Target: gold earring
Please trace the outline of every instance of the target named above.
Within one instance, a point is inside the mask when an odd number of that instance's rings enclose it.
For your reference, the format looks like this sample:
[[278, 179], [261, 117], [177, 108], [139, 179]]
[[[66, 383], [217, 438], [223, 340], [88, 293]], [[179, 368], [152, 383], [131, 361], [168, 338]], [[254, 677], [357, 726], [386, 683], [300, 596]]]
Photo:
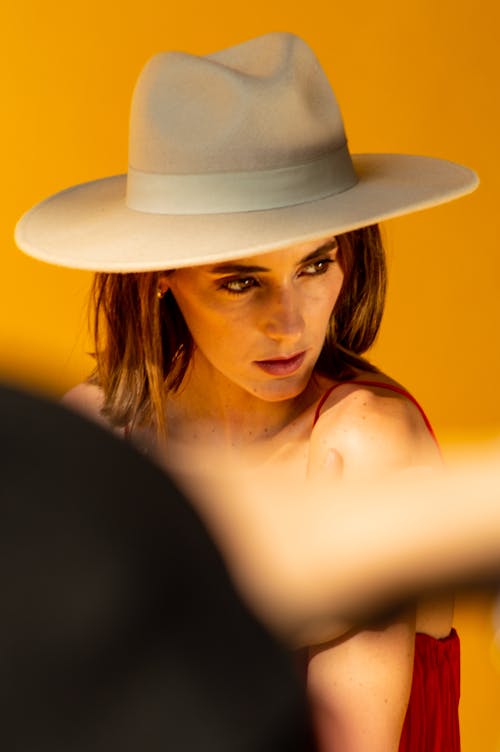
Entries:
[[160, 300], [164, 297], [165, 293], [165, 291], [163, 291], [159, 288], [158, 287], [157, 294], [157, 298]]

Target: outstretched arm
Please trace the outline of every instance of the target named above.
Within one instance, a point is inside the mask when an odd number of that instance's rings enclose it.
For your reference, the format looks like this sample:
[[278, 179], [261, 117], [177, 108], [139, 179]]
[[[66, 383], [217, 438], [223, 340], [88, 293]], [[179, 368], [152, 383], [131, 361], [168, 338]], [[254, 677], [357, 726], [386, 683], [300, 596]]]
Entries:
[[[447, 468], [430, 472], [425, 468], [417, 467], [394, 473], [375, 482], [365, 479], [337, 484], [337, 468], [342, 461], [335, 449], [324, 446], [323, 460], [318, 456], [318, 482], [287, 484], [283, 471], [268, 467], [258, 472], [240, 459], [222, 467], [212, 447], [192, 457], [188, 467], [175, 466], [176, 475], [213, 534], [244, 597], [270, 628], [293, 647], [324, 642], [332, 635], [339, 636], [391, 604], [453, 586], [500, 578], [500, 442], [483, 447], [468, 447]], [[331, 473], [334, 491], [324, 482]]]

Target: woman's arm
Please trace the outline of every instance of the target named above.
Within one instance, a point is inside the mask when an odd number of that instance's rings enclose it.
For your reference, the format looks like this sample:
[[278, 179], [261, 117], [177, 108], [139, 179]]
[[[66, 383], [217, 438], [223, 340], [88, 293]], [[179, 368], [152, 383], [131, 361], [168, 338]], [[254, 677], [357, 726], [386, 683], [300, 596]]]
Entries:
[[[325, 752], [340, 749], [344, 752], [387, 752], [397, 750], [411, 686], [415, 629], [415, 614], [412, 608], [409, 613], [399, 614], [385, 623], [365, 628], [315, 647], [311, 650], [308, 671], [308, 687], [318, 739], [319, 749]], [[422, 462], [438, 462], [438, 452], [419, 415], [408, 401], [398, 396], [376, 393], [369, 389], [349, 386], [339, 401], [323, 414], [311, 438], [311, 466], [326, 446], [334, 446], [340, 455], [344, 479], [363, 477], [369, 479], [382, 476], [390, 471]]]
[[390, 752], [397, 751], [411, 686], [414, 645], [414, 619], [412, 613], [407, 613], [380, 624], [355, 632], [347, 633], [344, 637], [311, 649], [308, 670], [307, 686], [318, 747], [320, 751], [365, 752]]

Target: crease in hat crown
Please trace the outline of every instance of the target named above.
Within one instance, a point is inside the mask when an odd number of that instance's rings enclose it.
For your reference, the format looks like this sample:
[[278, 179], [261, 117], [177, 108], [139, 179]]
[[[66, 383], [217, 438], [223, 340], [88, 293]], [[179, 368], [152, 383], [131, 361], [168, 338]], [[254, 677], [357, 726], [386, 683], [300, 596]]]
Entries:
[[273, 33], [205, 57], [178, 52], [158, 53], [146, 64], [136, 85], [131, 106], [127, 203], [130, 208], [153, 213], [218, 213], [275, 208], [311, 201], [344, 191], [355, 184], [356, 177], [347, 146], [341, 114], [330, 85], [315, 55], [303, 40], [293, 34]]

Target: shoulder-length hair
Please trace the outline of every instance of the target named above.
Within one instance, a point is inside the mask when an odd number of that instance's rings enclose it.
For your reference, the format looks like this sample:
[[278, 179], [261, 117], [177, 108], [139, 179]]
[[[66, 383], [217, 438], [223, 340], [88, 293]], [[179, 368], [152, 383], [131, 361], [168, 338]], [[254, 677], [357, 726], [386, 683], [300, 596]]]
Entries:
[[[91, 293], [96, 367], [90, 379], [101, 387], [104, 396], [103, 413], [115, 426], [153, 426], [160, 435], [165, 435], [165, 402], [167, 393], [180, 387], [189, 364], [193, 350], [193, 339], [170, 290], [161, 298], [157, 297], [160, 271], [137, 273], [99, 273], [95, 275]], [[336, 236], [339, 248], [337, 258], [344, 274], [343, 284], [330, 318], [324, 345], [316, 366], [318, 371], [335, 379], [346, 380], [353, 377], [359, 368], [374, 371], [378, 370], [361, 357], [372, 344], [377, 334], [383, 313], [386, 285], [386, 264], [379, 226], [373, 225]]]

